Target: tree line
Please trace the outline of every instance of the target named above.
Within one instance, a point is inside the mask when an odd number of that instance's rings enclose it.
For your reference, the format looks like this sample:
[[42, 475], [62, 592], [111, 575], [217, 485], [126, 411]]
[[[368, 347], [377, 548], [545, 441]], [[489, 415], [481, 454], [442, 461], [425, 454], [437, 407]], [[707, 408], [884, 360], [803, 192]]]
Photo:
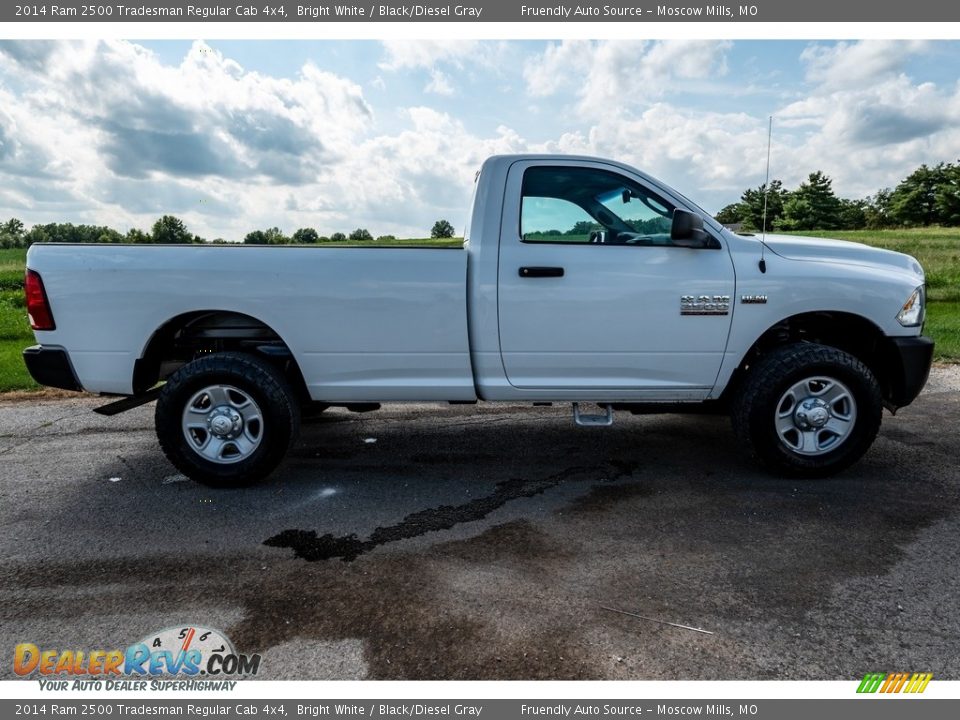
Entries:
[[[211, 241], [190, 232], [182, 220], [172, 215], [164, 215], [155, 222], [149, 232], [133, 228], [124, 234], [107, 226], [65, 223], [36, 224], [28, 230], [20, 219], [12, 218], [0, 225], [0, 248], [23, 248], [39, 242], [82, 243], [188, 244], [199, 244], [203, 243], [228, 244], [222, 237]], [[348, 234], [338, 232], [322, 237], [314, 228], [300, 228], [288, 237], [277, 226], [264, 230], [255, 230], [247, 234], [242, 241], [246, 244], [315, 244], [350, 241], [360, 242], [397, 240], [393, 235], [380, 235], [375, 238], [366, 228], [359, 228]], [[430, 233], [432, 238], [451, 238], [454, 234], [454, 225], [442, 219], [435, 222]]]
[[[744, 191], [739, 202], [727, 205], [715, 217], [723, 224], [741, 224], [745, 230], [848, 230], [927, 226], [960, 226], [960, 164], [940, 163], [933, 167], [922, 165], [905, 178], [893, 189], [887, 188], [863, 199], [840, 199], [833, 191], [831, 178], [820, 171], [814, 172], [794, 190], [785, 190], [780, 180], [771, 180], [768, 193], [765, 185]], [[764, 203], [766, 199], [766, 224], [764, 228]]]

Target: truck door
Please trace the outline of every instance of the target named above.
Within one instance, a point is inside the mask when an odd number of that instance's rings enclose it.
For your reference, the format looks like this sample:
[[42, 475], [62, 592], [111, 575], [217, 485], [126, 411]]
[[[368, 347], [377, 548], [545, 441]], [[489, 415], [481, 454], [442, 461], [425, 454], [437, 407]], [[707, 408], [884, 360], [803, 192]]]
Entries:
[[514, 163], [508, 174], [501, 228], [498, 280], [498, 314], [502, 358], [508, 382], [515, 388], [537, 390], [597, 391], [596, 399], [612, 396], [641, 399], [674, 398], [703, 399], [714, 385], [723, 356], [731, 320], [734, 272], [729, 252], [719, 237], [709, 250], [674, 247], [669, 236], [674, 204], [640, 178], [628, 176], [618, 167], [590, 161], [563, 163], [527, 160]]

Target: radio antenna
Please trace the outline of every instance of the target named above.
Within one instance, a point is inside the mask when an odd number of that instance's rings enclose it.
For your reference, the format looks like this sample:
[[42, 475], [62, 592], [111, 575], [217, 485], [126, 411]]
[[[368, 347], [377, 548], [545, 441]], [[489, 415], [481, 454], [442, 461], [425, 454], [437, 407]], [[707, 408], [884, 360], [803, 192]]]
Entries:
[[770, 160], [772, 133], [772, 114], [768, 120], [768, 141], [766, 161], [766, 174], [764, 186], [764, 199], [761, 234], [761, 258], [758, 264], [759, 269], [762, 273], [766, 273], [765, 252], [765, 237], [767, 222], [767, 217], [769, 186], [770, 166]]

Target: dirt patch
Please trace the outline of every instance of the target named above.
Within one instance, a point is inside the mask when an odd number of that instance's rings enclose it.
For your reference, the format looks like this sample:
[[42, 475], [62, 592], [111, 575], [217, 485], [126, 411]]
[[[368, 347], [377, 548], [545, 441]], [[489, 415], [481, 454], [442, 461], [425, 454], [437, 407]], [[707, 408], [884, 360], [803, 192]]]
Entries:
[[0, 404], [7, 403], [19, 403], [64, 400], [87, 399], [97, 399], [96, 395], [90, 393], [71, 391], [54, 388], [40, 388], [42, 389], [23, 391], [24, 390], [11, 391], [0, 393]]

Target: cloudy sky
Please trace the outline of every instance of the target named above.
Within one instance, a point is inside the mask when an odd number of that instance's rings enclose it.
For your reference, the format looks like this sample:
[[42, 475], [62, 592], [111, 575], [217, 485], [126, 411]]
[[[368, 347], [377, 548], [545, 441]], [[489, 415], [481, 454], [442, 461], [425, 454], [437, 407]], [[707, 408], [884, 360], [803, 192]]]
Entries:
[[18, 217], [30, 224], [57, 221], [148, 228], [160, 214], [175, 213], [203, 237], [239, 240], [252, 228], [313, 226], [323, 234], [366, 227], [375, 235], [424, 236], [436, 218], [446, 217], [462, 232], [474, 174], [485, 156], [496, 153], [542, 151], [599, 155], [623, 160], [667, 181], [714, 212], [763, 180], [768, 116], [774, 116], [772, 174], [791, 186], [818, 168], [830, 174], [839, 195], [856, 198], [894, 184], [918, 164], [960, 159], [960, 42], [644, 41], [485, 42], [447, 41], [0, 42], [0, 218]]

